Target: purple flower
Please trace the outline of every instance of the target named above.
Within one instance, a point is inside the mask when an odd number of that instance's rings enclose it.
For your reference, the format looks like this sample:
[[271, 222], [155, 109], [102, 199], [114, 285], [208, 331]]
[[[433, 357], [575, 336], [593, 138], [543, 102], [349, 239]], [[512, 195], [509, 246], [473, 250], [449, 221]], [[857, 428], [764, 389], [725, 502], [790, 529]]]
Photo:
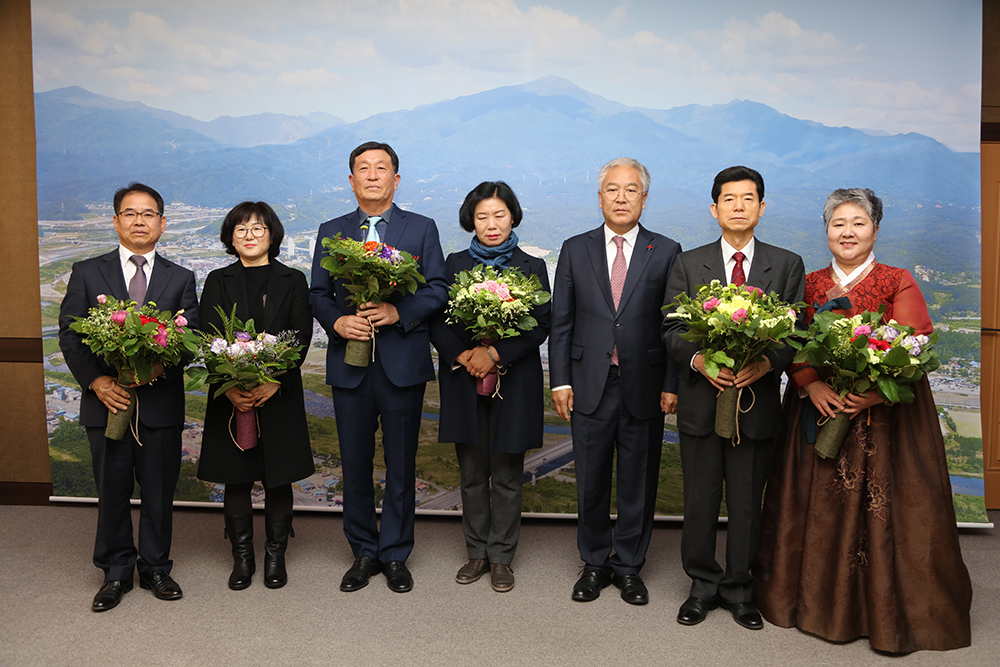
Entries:
[[124, 326], [127, 318], [127, 313], [123, 310], [119, 310], [114, 312], [111, 316], [111, 321], [115, 324], [119, 326]]
[[732, 317], [733, 321], [739, 323], [745, 321], [748, 315], [747, 310], [743, 308], [739, 308], [733, 313]]
[[103, 294], [99, 294], [96, 298], [97, 302], [101, 305], [105, 305], [107, 302], [107, 296]]
[[879, 338], [886, 341], [891, 341], [898, 337], [900, 333], [897, 329], [889, 325], [885, 325], [879, 329]]
[[901, 341], [901, 345], [907, 350], [910, 355], [915, 357], [920, 355], [922, 351], [922, 345], [917, 336], [907, 336]]
[[252, 339], [249, 333], [243, 332], [237, 332], [235, 336], [236, 340], [242, 342], [248, 342]]
[[215, 338], [211, 344], [210, 351], [215, 354], [224, 354], [227, 350], [227, 345], [225, 340], [221, 338]]

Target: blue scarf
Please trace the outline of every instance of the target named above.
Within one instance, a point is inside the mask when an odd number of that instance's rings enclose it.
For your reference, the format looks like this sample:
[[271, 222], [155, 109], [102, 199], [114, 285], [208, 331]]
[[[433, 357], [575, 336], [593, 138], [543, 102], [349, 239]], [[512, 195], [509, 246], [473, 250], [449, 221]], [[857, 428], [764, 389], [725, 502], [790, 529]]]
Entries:
[[518, 243], [518, 236], [512, 231], [508, 239], [498, 246], [489, 247], [485, 246], [479, 241], [478, 237], [474, 235], [470, 244], [469, 251], [474, 260], [478, 263], [499, 268], [509, 268], [513, 252]]

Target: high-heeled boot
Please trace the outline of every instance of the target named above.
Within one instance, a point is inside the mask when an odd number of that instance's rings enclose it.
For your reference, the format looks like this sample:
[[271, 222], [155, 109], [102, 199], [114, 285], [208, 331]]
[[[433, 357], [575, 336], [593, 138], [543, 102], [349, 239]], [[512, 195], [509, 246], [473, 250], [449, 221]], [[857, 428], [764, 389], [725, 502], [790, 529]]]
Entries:
[[255, 572], [255, 562], [253, 540], [253, 512], [238, 516], [225, 516], [225, 531], [232, 545], [232, 551], [234, 562], [233, 569], [229, 579], [229, 587], [233, 590], [242, 590], [248, 588], [252, 581], [252, 576]]
[[265, 550], [264, 575], [265, 586], [269, 588], [279, 588], [287, 584], [287, 574], [285, 564], [285, 552], [287, 547], [289, 535], [294, 535], [292, 528], [292, 514], [283, 515], [265, 513], [265, 531], [266, 535]]

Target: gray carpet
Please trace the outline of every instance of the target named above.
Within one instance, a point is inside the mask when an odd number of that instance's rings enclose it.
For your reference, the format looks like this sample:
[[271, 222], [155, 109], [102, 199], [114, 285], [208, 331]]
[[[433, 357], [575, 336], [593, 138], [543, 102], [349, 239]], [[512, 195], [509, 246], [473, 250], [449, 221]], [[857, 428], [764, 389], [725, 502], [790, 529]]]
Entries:
[[[736, 626], [728, 612], [717, 610], [700, 626], [684, 627], [674, 622], [677, 610], [689, 587], [679, 564], [679, 526], [658, 523], [643, 574], [652, 598], [646, 607], [629, 606], [609, 587], [596, 602], [582, 604], [569, 600], [579, 566], [573, 521], [525, 521], [514, 569], [518, 584], [509, 594], [493, 593], [486, 578], [464, 587], [453, 580], [466, 555], [459, 519], [417, 518], [416, 547], [408, 563], [416, 581], [413, 592], [402, 595], [389, 592], [380, 575], [364, 590], [349, 594], [338, 591], [340, 578], [353, 560], [342, 532], [340, 515], [299, 513], [288, 554], [289, 584], [280, 590], [266, 590], [258, 572], [250, 589], [233, 593], [226, 586], [231, 561], [219, 511], [177, 509], [174, 522], [174, 575], [185, 591], [182, 601], [162, 602], [136, 585], [118, 608], [98, 615], [88, 609], [103, 577], [90, 561], [97, 510], [92, 506], [0, 507], [0, 665], [12, 667], [155, 665], [566, 665], [770, 665], [994, 665], [1000, 663], [1000, 530], [964, 530], [960, 540], [974, 586], [972, 647], [945, 653], [924, 652], [894, 658], [873, 652], [864, 640], [838, 646], [794, 630], [770, 625], [755, 633]], [[263, 516], [256, 517], [259, 568], [263, 537]]]

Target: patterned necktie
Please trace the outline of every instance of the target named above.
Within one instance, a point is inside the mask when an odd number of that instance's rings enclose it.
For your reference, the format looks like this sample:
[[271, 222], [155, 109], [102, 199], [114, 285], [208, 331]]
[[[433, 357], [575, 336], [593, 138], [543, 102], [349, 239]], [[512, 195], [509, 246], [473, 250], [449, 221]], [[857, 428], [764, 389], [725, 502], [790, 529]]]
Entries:
[[[610, 282], [614, 306], [617, 312], [620, 301], [627, 273], [627, 269], [623, 246], [625, 240], [623, 236], [617, 235], [612, 238], [617, 247], [617, 251], [612, 266]], [[613, 349], [612, 358], [612, 363], [618, 366], [618, 359], [617, 346], [615, 345]]]
[[365, 240], [367, 242], [373, 242], [380, 243], [380, 238], [376, 226], [380, 222], [383, 220], [380, 216], [370, 216], [367, 221], [368, 225], [368, 229], [367, 236]]
[[746, 280], [743, 267], [743, 260], [745, 259], [745, 255], [741, 252], [736, 252], [733, 256], [735, 263], [732, 274], [731, 283], [737, 286], [742, 286], [745, 284]]
[[135, 273], [131, 279], [128, 287], [129, 299], [134, 301], [140, 306], [144, 305], [147, 288], [147, 280], [143, 268], [147, 261], [146, 258], [140, 255], [132, 255], [130, 260], [136, 267]]

